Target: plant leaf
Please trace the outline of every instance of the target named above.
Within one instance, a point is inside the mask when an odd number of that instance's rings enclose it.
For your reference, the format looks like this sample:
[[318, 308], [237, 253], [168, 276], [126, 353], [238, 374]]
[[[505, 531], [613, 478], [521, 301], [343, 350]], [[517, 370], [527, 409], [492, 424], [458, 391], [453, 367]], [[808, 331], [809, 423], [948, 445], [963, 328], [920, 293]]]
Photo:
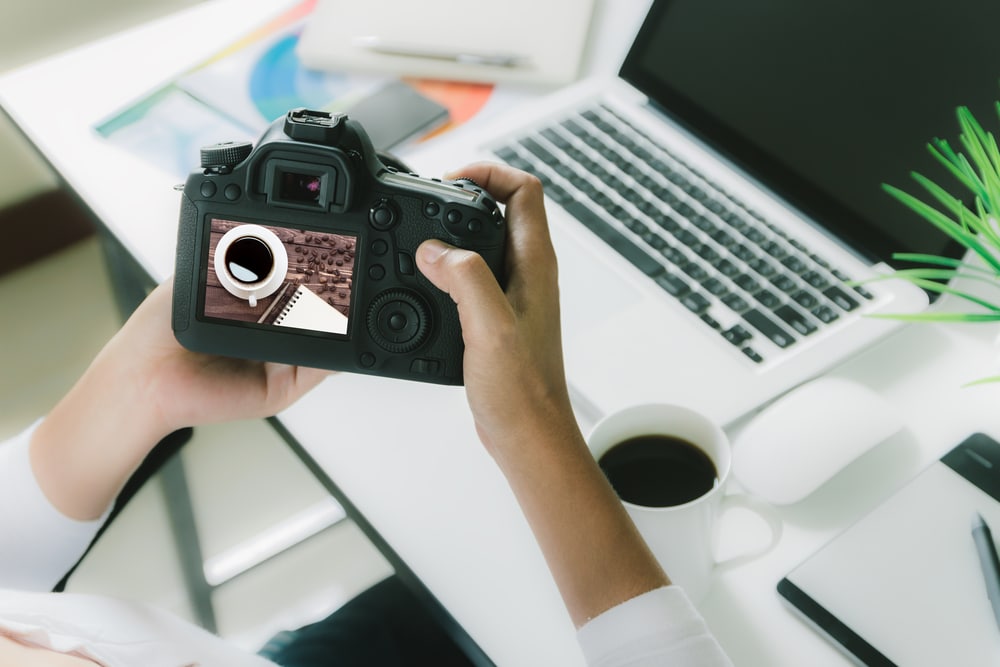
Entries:
[[933, 312], [921, 312], [923, 313], [873, 314], [866, 316], [878, 319], [889, 319], [914, 322], [955, 322], [976, 323], [1000, 321], [1000, 313], [963, 313], [949, 312], [945, 313]]
[[931, 153], [953, 176], [976, 196], [985, 195], [985, 189], [969, 165], [956, 154], [947, 141], [940, 139], [935, 139], [926, 146]]
[[979, 385], [987, 384], [996, 382], [1000, 382], [1000, 376], [993, 376], [991, 377], [987, 377], [972, 381], [962, 385], [963, 388], [967, 388]]
[[949, 236], [982, 257], [985, 262], [1000, 273], [1000, 261], [981, 244], [975, 235], [964, 229], [961, 225], [914, 196], [890, 185], [884, 183], [883, 188], [898, 200]]
[[947, 285], [918, 277], [908, 276], [900, 276], [900, 277], [925, 290], [939, 293], [952, 295], [980, 306], [988, 310], [1000, 313], [1000, 306], [992, 303], [974, 295], [958, 290]]
[[893, 253], [892, 258], [899, 261], [962, 268], [971, 272], [981, 273], [987, 276], [1000, 276], [1000, 275], [984, 267], [976, 266], [968, 264], [961, 259], [928, 254], [916, 253]]
[[979, 173], [979, 178], [983, 185], [983, 199], [990, 211], [997, 211], [996, 205], [1000, 203], [1000, 175], [998, 171], [1000, 167], [1000, 161], [994, 163], [992, 156], [997, 154], [997, 147], [994, 137], [984, 130], [967, 107], [958, 107], [957, 114], [962, 132], [960, 138]]
[[[968, 229], [969, 225], [964, 223], [965, 213], [971, 216], [976, 217], [975, 213], [968, 209], [963, 202], [952, 195], [934, 182], [919, 173], [915, 172], [911, 176], [939, 202], [956, 215], [962, 223], [964, 228]], [[976, 201], [980, 201], [977, 197]]]

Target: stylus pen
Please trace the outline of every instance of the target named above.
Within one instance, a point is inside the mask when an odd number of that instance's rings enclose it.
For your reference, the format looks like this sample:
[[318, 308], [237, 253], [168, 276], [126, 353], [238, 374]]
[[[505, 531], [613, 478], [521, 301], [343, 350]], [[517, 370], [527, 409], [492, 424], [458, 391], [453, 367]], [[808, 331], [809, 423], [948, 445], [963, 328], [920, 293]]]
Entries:
[[528, 65], [530, 61], [526, 56], [510, 53], [480, 53], [449, 50], [388, 41], [376, 36], [362, 36], [354, 39], [354, 45], [372, 52], [387, 55], [450, 61], [463, 64], [480, 65], [509, 68], [524, 67]]
[[1000, 626], [1000, 562], [990, 529], [980, 514], [975, 512], [972, 521], [972, 535], [975, 543], [986, 585], [986, 590], [999, 628]]

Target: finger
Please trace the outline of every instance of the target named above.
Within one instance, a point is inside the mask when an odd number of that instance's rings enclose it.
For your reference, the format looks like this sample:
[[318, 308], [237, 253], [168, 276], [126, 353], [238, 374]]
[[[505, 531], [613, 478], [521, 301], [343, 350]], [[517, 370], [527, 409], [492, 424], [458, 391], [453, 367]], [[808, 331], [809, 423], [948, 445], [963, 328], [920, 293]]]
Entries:
[[[508, 273], [523, 283], [536, 284], [548, 284], [555, 281], [556, 266], [554, 249], [550, 237], [545, 209], [541, 182], [535, 177], [523, 171], [501, 164], [480, 162], [448, 174], [447, 178], [460, 177], [470, 178], [507, 206], [506, 212], [509, 231], [508, 238]], [[519, 289], [520, 285], [511, 282], [512, 287]]]
[[471, 340], [481, 340], [492, 332], [510, 322], [511, 313], [510, 306], [495, 277], [483, 258], [473, 251], [456, 248], [436, 239], [431, 239], [421, 244], [417, 250], [416, 257], [418, 268], [437, 288], [449, 294], [457, 306], [464, 337], [467, 345]]
[[526, 172], [503, 164], [483, 161], [471, 164], [445, 174], [447, 179], [466, 178], [471, 179], [501, 202], [506, 203], [523, 188], [530, 185], [531, 180], [538, 180]]

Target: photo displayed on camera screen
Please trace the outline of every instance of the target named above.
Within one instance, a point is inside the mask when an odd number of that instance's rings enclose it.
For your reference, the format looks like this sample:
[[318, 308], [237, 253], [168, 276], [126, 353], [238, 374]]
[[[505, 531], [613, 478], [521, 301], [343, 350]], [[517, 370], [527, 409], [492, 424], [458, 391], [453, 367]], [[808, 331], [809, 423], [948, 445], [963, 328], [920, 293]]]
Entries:
[[208, 266], [203, 313], [205, 317], [280, 327], [288, 327], [346, 336], [350, 312], [356, 243], [356, 236], [303, 230], [220, 219], [211, 219]]

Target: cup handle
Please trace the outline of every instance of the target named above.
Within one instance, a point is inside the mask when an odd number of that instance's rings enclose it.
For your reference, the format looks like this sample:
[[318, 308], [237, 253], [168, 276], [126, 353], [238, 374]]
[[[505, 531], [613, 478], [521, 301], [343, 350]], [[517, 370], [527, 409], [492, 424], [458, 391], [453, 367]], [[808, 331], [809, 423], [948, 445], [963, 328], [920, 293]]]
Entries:
[[777, 516], [773, 507], [757, 498], [743, 494], [731, 494], [723, 497], [720, 514], [734, 507], [741, 507], [753, 512], [766, 522], [771, 532], [771, 539], [765, 546], [716, 562], [715, 571], [720, 572], [745, 564], [765, 554], [776, 546], [782, 534], [783, 526], [781, 519]]

